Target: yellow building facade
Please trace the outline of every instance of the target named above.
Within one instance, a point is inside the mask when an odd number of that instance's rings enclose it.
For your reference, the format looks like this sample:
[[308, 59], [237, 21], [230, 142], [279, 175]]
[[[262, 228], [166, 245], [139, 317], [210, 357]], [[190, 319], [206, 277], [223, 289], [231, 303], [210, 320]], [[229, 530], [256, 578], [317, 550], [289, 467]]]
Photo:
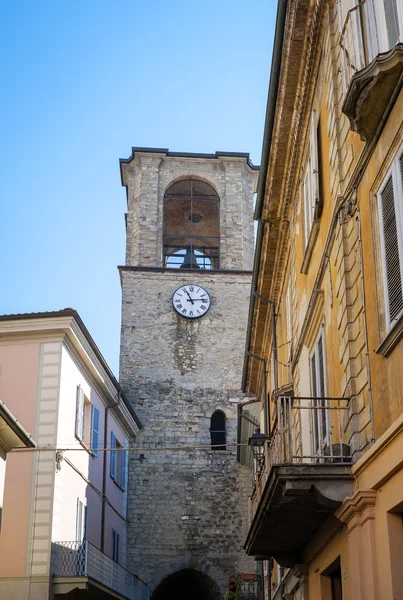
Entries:
[[255, 215], [258, 231], [243, 378], [244, 391], [255, 395], [260, 405], [260, 426], [267, 439], [260, 455], [255, 450], [254, 485], [250, 499], [250, 526], [244, 550], [262, 561], [266, 598], [344, 600], [403, 599], [403, 469], [403, 2], [399, 0], [279, 0], [262, 158]]

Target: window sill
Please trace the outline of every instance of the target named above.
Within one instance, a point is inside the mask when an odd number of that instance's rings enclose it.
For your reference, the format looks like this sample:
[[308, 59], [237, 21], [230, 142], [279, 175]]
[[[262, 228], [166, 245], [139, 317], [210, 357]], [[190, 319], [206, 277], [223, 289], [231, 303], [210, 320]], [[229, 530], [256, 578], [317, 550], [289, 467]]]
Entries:
[[318, 218], [313, 221], [305, 252], [304, 257], [300, 272], [303, 274], [307, 274], [309, 266], [318, 235], [319, 231], [320, 221]]
[[387, 357], [392, 352], [395, 347], [403, 337], [403, 313], [390, 331], [386, 336], [378, 347], [375, 352], [382, 355], [383, 357]]

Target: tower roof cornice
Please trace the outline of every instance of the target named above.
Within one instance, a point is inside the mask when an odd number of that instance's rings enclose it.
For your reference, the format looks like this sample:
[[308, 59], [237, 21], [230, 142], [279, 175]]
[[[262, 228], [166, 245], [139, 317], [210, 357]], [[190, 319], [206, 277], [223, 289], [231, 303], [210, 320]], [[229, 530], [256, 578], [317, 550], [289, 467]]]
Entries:
[[122, 184], [124, 186], [122, 167], [126, 164], [130, 164], [134, 159], [136, 155], [155, 155], [164, 158], [177, 158], [195, 160], [199, 159], [222, 160], [229, 159], [234, 160], [242, 160], [251, 171], [259, 171], [259, 166], [252, 163], [249, 153], [239, 152], [233, 152], [217, 151], [213, 153], [174, 152], [166, 148], [132, 147], [132, 152], [129, 158], [119, 160]]

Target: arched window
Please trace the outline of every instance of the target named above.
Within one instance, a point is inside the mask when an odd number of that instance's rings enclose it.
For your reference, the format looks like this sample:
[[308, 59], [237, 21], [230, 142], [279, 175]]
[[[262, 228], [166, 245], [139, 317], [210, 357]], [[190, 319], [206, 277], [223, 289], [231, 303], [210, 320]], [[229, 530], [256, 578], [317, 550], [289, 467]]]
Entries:
[[210, 427], [211, 441], [212, 450], [226, 450], [226, 418], [224, 412], [220, 410], [216, 410], [211, 417], [211, 423]]
[[170, 268], [219, 269], [219, 198], [212, 186], [195, 178], [178, 181], [170, 186], [164, 195], [164, 223], [163, 242], [164, 266]]

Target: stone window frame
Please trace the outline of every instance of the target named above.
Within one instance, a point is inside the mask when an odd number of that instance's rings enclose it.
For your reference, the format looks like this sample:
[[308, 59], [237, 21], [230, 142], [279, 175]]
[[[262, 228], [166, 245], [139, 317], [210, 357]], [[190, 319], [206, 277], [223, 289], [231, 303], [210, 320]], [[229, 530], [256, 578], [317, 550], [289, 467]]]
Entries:
[[[321, 118], [321, 105], [324, 82], [324, 65], [325, 57], [323, 53], [320, 60], [312, 106], [309, 116], [308, 132], [301, 171], [300, 188], [302, 245], [303, 243], [303, 260], [300, 270], [301, 274], [307, 274], [315, 245], [318, 237], [323, 201], [323, 192], [321, 184], [321, 171], [323, 167], [320, 155], [320, 145], [319, 141]], [[312, 204], [312, 197], [315, 198]]]

